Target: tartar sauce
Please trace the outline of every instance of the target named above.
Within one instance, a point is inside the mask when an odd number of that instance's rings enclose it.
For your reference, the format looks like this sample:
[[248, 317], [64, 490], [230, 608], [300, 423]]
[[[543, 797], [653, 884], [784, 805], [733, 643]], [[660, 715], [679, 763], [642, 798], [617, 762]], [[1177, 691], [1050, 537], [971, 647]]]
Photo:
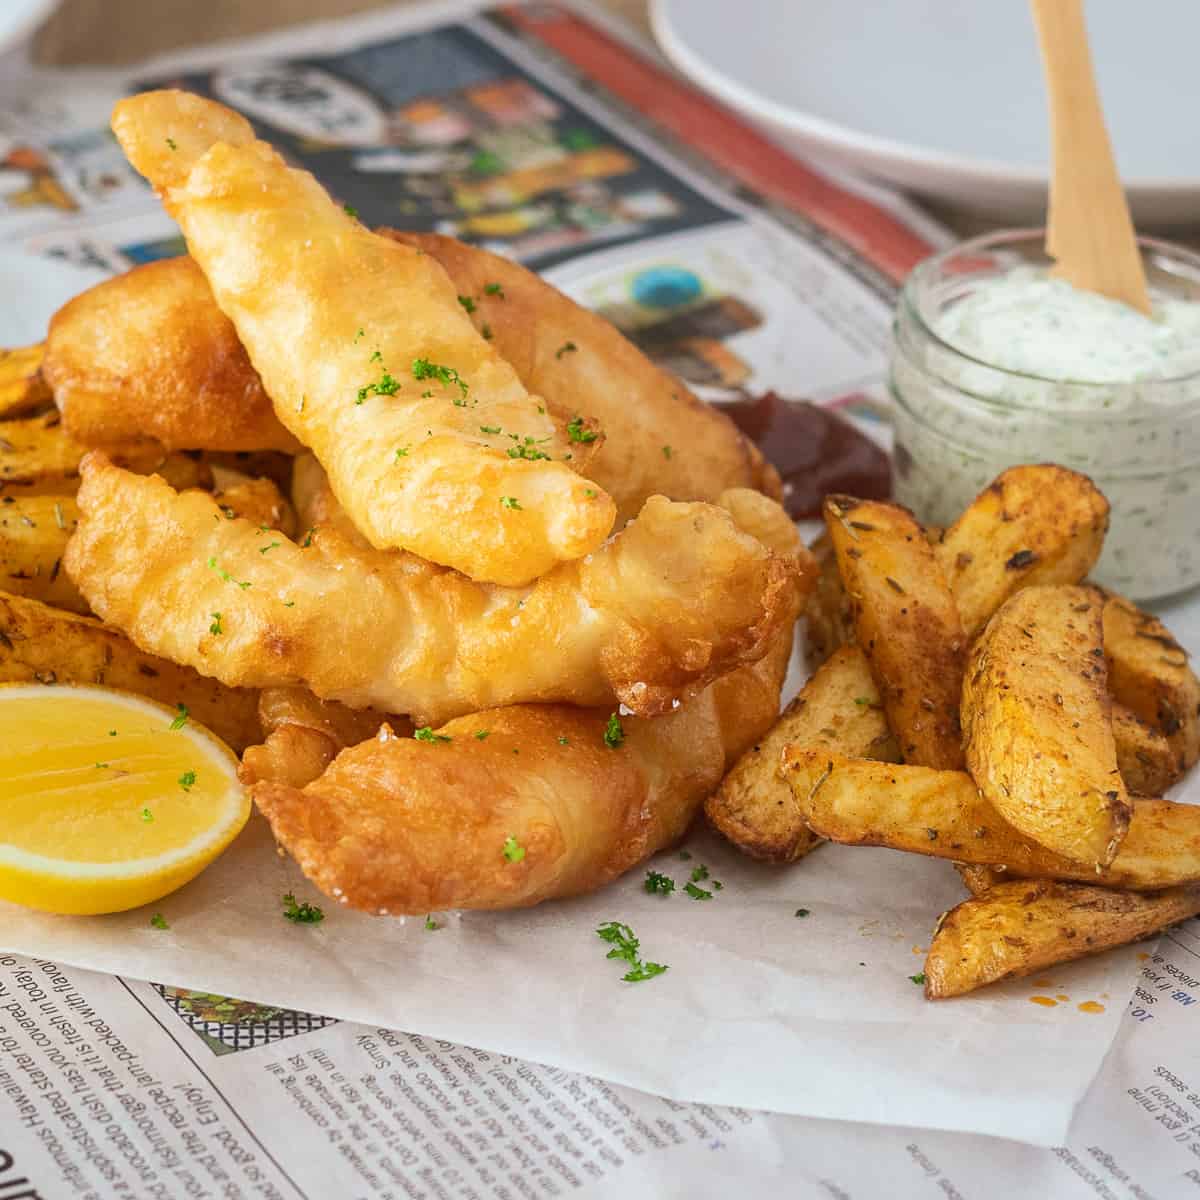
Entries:
[[[896, 409], [896, 493], [926, 523], [947, 524], [1002, 470], [1019, 463], [1055, 462], [1090, 475], [1112, 507], [1110, 530], [1095, 579], [1140, 599], [1167, 595], [1200, 582], [1200, 299], [1200, 260], [1180, 249], [1192, 272], [1178, 279], [1163, 270], [1151, 281], [1152, 316], [1049, 276], [1036, 239], [1028, 236], [1027, 263], [997, 272], [988, 237], [927, 261], [916, 269], [904, 287], [894, 329], [890, 382]], [[1016, 235], [996, 235], [1006, 254], [1013, 254]]]

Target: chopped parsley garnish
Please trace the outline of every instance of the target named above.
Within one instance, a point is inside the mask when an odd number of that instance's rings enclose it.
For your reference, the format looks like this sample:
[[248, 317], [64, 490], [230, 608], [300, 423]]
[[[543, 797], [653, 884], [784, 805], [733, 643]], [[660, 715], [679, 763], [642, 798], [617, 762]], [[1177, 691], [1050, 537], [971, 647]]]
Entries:
[[531, 461], [544, 460], [549, 460], [550, 456], [538, 448], [539, 443], [550, 440], [548, 438], [536, 440], [531, 436], [525, 436], [523, 440], [516, 434], [507, 435], [517, 444], [507, 449], [508, 457], [514, 459], [523, 459]]
[[108, 735], [113, 737], [117, 736], [118, 731], [114, 729], [108, 731]]
[[793, 915], [797, 918], [807, 918], [810, 914], [810, 910], [806, 908], [798, 908]]
[[572, 443], [590, 443], [595, 441], [599, 435], [596, 431], [585, 429], [582, 418], [577, 416], [566, 425], [569, 438]]
[[663, 457], [669, 460], [672, 458], [673, 451], [671, 445], [664, 445], [662, 448]]
[[854, 704], [860, 707], [871, 707], [873, 702], [870, 697], [862, 696], [854, 698]]
[[555, 351], [555, 359], [561, 359], [565, 354], [577, 351], [578, 347], [573, 341], [567, 341]]
[[171, 722], [169, 728], [174, 731], [181, 730], [187, 723], [190, 714], [187, 706], [182, 703], [177, 703], [176, 708], [177, 712], [175, 717]]
[[183, 773], [178, 780], [178, 784], [185, 792], [190, 791], [196, 782], [197, 776], [195, 770], [190, 770]]
[[173, 138], [168, 137], [165, 139], [168, 146], [172, 151], [176, 151], [178, 148], [177, 144]]
[[110, 764], [106, 762], [97, 762], [94, 764], [96, 769], [110, 769]]
[[710, 874], [709, 870], [706, 865], [702, 864], [693, 869], [691, 876], [692, 882], [700, 882], [708, 879]]
[[142, 821], [148, 823], [153, 822], [154, 818], [152, 811], [147, 807], [143, 807], [140, 814]]
[[689, 882], [685, 884], [684, 890], [693, 900], [708, 900], [712, 898], [712, 892], [699, 887], [694, 882]]
[[498, 296], [503, 299], [505, 296], [502, 285], [496, 281], [485, 285], [483, 290], [486, 295], [493, 296]]
[[484, 741], [490, 734], [491, 730], [477, 730], [474, 735], [477, 740]]
[[406, 446], [397, 449], [395, 452], [395, 460], [398, 461], [402, 458], [408, 456], [411, 447]]
[[415, 380], [433, 379], [446, 386], [457, 385], [460, 390], [462, 399], [468, 397], [469, 385], [462, 379], [455, 368], [433, 363], [423, 358], [416, 358], [412, 364], [412, 375]]
[[909, 976], [910, 981], [916, 985], [924, 985], [926, 981], [925, 973], [920, 973]]
[[259, 554], [264, 555], [271, 550], [280, 546], [282, 544], [278, 541], [274, 541], [266, 546], [259, 548]]
[[355, 405], [362, 405], [367, 398], [373, 395], [382, 396], [391, 396], [400, 390], [401, 385], [386, 368], [382, 368], [380, 379], [359, 388], [357, 394]]
[[688, 861], [692, 859], [692, 854], [684, 848], [678, 852], [678, 858], [683, 861]]
[[525, 858], [526, 854], [525, 848], [519, 844], [513, 835], [509, 835], [506, 839], [503, 846], [502, 851], [504, 858], [510, 863], [519, 863]]
[[521, 510], [522, 506], [516, 498], [508, 496], [504, 496], [500, 498], [500, 503], [502, 507], [513, 510]]
[[293, 893], [289, 892], [281, 898], [285, 906], [283, 916], [294, 923], [317, 924], [323, 920], [325, 915], [321, 908], [310, 904], [306, 901], [298, 903]]
[[604, 744], [613, 750], [623, 745], [625, 734], [617, 713], [612, 713], [608, 718], [603, 736]]
[[652, 870], [647, 872], [643, 887], [647, 893], [667, 896], [675, 890], [675, 883], [673, 878]]
[[219, 612], [213, 612], [211, 615], [213, 620], [209, 628], [210, 634], [219, 635], [223, 634], [222, 619], [222, 614]]
[[431, 915], [427, 915], [424, 924], [424, 928], [428, 931], [435, 931], [441, 928], [441, 926], [438, 922], [434, 921]]
[[585, 495], [589, 498], [595, 498], [597, 494], [596, 490], [588, 487], [585, 491]]
[[309, 527], [301, 544], [301, 548], [308, 548], [312, 545], [313, 536], [315, 532], [315, 527]]
[[502, 432], [502, 428], [498, 426], [487, 426], [481, 425], [479, 428], [480, 432], [491, 435], [497, 435]]
[[562, 736], [557, 737], [558, 744], [565, 746], [570, 746], [570, 741], [568, 737]]
[[433, 744], [443, 744], [451, 742], [452, 738], [447, 735], [442, 735], [434, 733], [430, 726], [426, 726], [414, 730], [413, 737], [416, 740]]
[[356, 343], [360, 340], [365, 336], [365, 332], [363, 328], [359, 327], [354, 337], [353, 341]]
[[216, 557], [210, 557], [207, 562], [208, 568], [216, 573], [225, 582], [233, 583], [241, 589], [245, 590], [251, 587], [251, 582], [247, 581], [239, 581], [235, 579], [225, 570], [217, 565]]
[[346, 203], [343, 207], [343, 209], [346, 215], [353, 219], [357, 219], [359, 214], [356, 208]]
[[493, 333], [490, 325], [486, 321], [480, 330], [481, 334], [485, 341], [490, 341], [493, 337]]
[[663, 973], [668, 969], [666, 965], [643, 961], [640, 955], [640, 941], [627, 924], [611, 921], [600, 926], [595, 932], [601, 939], [609, 943], [611, 947], [606, 957], [626, 962], [630, 967], [629, 971], [622, 977], [623, 981], [632, 982], [645, 981]]
[[169, 930], [170, 926], [161, 913], [155, 913], [150, 919], [149, 924], [154, 928], [160, 930]]
[[459, 303], [468, 314], [473, 314], [476, 310], [476, 304], [473, 298], [469, 296], [460, 294], [457, 298]]
[[382, 354], [380, 350], [376, 349], [369, 358], [369, 363], [382, 362]]

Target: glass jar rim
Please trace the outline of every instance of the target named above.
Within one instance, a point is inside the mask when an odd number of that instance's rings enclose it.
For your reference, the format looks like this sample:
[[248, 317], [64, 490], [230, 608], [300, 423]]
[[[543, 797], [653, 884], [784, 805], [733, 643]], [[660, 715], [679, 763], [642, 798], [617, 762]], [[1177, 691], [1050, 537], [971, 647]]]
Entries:
[[[995, 373], [997, 377], [1038, 385], [1110, 392], [1136, 388], [1143, 399], [1152, 399], [1156, 391], [1171, 391], [1189, 382], [1200, 384], [1200, 367], [1175, 376], [1142, 380], [1110, 381], [1052, 377], [1004, 367], [976, 356], [942, 337], [927, 319], [916, 294], [918, 288], [931, 282], [931, 277], [951, 259], [1034, 243], [1041, 249], [1044, 244], [1045, 228], [1027, 227], [993, 231], [959, 242], [924, 259], [911, 270], [901, 289], [898, 316], [908, 313], [922, 335], [945, 351], [948, 356]], [[1150, 255], [1183, 264], [1194, 274], [1194, 284], [1200, 291], [1200, 254], [1168, 241], [1138, 234], [1137, 241], [1144, 258]], [[1044, 406], [1015, 400], [976, 395], [977, 399], [1015, 410], [1045, 412]], [[1061, 417], [1086, 419], [1095, 418], [1094, 410], [1058, 410]], [[1109, 411], [1110, 419], [1119, 414]]]

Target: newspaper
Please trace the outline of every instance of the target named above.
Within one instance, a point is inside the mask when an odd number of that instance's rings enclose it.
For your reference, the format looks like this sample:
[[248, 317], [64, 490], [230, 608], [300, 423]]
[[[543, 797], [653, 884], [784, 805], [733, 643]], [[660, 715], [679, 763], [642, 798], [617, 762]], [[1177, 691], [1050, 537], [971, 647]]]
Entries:
[[[765, 872], [702, 831], [647, 865], [685, 881], [702, 866], [724, 886], [708, 901], [647, 896], [638, 872], [595, 896], [515, 914], [431, 914], [428, 922], [373, 919], [335, 909], [318, 928], [295, 928], [278, 917], [283, 892], [315, 898], [257, 820], [212, 870], [162, 904], [171, 929], [149, 928], [145, 912], [78, 921], [0, 906], [0, 1107], [0, 1198], [21, 1195], [301, 1196], [715, 1194], [728, 1182], [807, 1185], [811, 1195], [1011, 1195], [1015, 1178], [1045, 1180], [1027, 1194], [1072, 1195], [1073, 1179], [1102, 1196], [1124, 1170], [1158, 1181], [1170, 1157], [1151, 1145], [1120, 1098], [1135, 1085], [1149, 1117], [1183, 1121], [1200, 1071], [1163, 1047], [1187, 1041], [1157, 1034], [1191, 1004], [1185, 926], [1161, 947], [1143, 1001], [1121, 1018], [1139, 967], [1137, 949], [1114, 953], [954, 1004], [926, 1005], [916, 980], [934, 916], [962, 896], [945, 864], [874, 851], [827, 847], [790, 872]], [[436, 228], [518, 257], [612, 320], [713, 401], [772, 388], [833, 404], [885, 437], [884, 350], [896, 283], [938, 234], [898, 199], [798, 163], [630, 48], [594, 11], [542, 4], [483, 11], [446, 4], [381, 13], [108, 73], [37, 72], [0, 83], [0, 240], [89, 269], [111, 271], [183, 251], [182, 241], [101, 126], [115, 96], [144, 85], [179, 84], [235, 104], [369, 223]], [[593, 931], [611, 918], [631, 923], [668, 973], [646, 984], [621, 984]], [[1060, 1144], [1115, 1035], [1118, 1043], [1075, 1122], [1090, 1144], [1053, 1152], [929, 1130], [998, 1134], [1045, 1146]]]

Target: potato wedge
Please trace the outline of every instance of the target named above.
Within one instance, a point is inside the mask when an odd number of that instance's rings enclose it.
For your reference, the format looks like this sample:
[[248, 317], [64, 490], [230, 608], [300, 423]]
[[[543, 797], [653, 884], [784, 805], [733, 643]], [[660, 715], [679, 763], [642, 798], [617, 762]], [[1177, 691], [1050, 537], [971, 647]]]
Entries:
[[1119, 771], [1128, 791], [1140, 795], [1160, 795], [1179, 780], [1184, 772], [1179, 758], [1164, 735], [1145, 722], [1125, 706], [1114, 701], [1112, 707], [1112, 724]]
[[[73, 494], [78, 485], [79, 465], [89, 448], [66, 434], [56, 410], [38, 416], [0, 422], [0, 487], [20, 488], [28, 494]], [[114, 462], [138, 473], [158, 473], [176, 489], [212, 486], [212, 473], [206, 463], [184, 454], [167, 454], [154, 443], [146, 442], [113, 448], [109, 453]]]
[[824, 516], [849, 599], [858, 643], [864, 649], [883, 702], [890, 728], [895, 732], [906, 761], [948, 770], [963, 766], [959, 708], [966, 642], [955, 604], [924, 531], [908, 511], [895, 505], [831, 495], [825, 499]]
[[124, 635], [94, 618], [58, 610], [31, 599], [0, 593], [0, 683], [20, 682], [96, 684], [141, 694], [169, 705], [184, 703], [194, 718], [239, 752], [262, 738], [257, 712], [258, 694], [254, 690], [226, 687], [187, 668], [140, 651]]
[[751, 857], [775, 863], [793, 862], [807, 854], [821, 840], [812, 834], [779, 771], [780, 753], [790, 743], [835, 750], [847, 756], [899, 761], [899, 748], [886, 723], [878, 693], [864, 657], [856, 647], [842, 647], [819, 668], [785, 710], [776, 725], [741, 756], [706, 803], [705, 812], [715, 828]]
[[1108, 665], [1109, 688], [1115, 699], [1165, 736], [1177, 758], [1177, 770], [1181, 775], [1200, 758], [1200, 681], [1190, 667], [1187, 654], [1161, 622], [1121, 596], [1107, 592], [1103, 616], [1104, 649]]
[[61, 565], [63, 552], [78, 519], [75, 498], [70, 495], [13, 495], [14, 489], [0, 487], [0, 587], [9, 592], [77, 613], [90, 612], [89, 607]]
[[967, 638], [974, 638], [1003, 603], [1020, 589], [1033, 585], [1076, 584], [1083, 581], [1099, 557], [1108, 525], [1109, 504], [1088, 477], [1056, 465], [1027, 465], [1010, 468], [989, 485], [944, 533], [934, 549], [956, 601]]
[[810, 550], [818, 566], [817, 580], [805, 611], [806, 625], [806, 650], [808, 663], [814, 669], [823, 663], [842, 645], [853, 644], [855, 638], [854, 627], [848, 599], [828, 533], [823, 533], [812, 543]]
[[962, 710], [967, 768], [985, 796], [1013, 826], [1049, 849], [1088, 866], [1109, 865], [1128, 826], [1131, 809], [1126, 789], [1118, 769], [1101, 629], [1103, 596], [1094, 588], [1059, 586], [1023, 588], [1002, 605], [973, 646], [964, 681]]
[[1012, 876], [998, 867], [959, 862], [954, 862], [954, 867], [964, 885], [972, 896], [979, 897], [998, 884], [1012, 881]]
[[276, 530], [291, 538], [295, 535], [297, 524], [295, 511], [274, 482], [266, 478], [237, 480], [213, 493], [213, 497], [225, 513], [250, 520], [267, 530]]
[[925, 995], [932, 1000], [962, 995], [993, 982], [1018, 977], [1148, 937], [1200, 911], [1200, 886], [1183, 887], [1152, 894], [1113, 891], [1101, 887], [1041, 880], [1021, 880], [993, 885], [982, 896], [966, 900], [939, 919], [925, 962]]
[[1099, 870], [1052, 852], [1008, 824], [966, 773], [851, 759], [827, 749], [790, 746], [783, 753], [781, 771], [806, 822], [815, 834], [843, 844], [886, 846], [893, 849], [981, 865], [999, 866], [1023, 877], [1081, 881], [1134, 890], [1152, 890], [1200, 881], [1200, 807], [1154, 798], [1134, 799], [1129, 829], [1111, 865]]
[[52, 395], [40, 373], [45, 346], [40, 343], [32, 346], [10, 349], [0, 349], [0, 417], [7, 418], [22, 415], [52, 403]]

